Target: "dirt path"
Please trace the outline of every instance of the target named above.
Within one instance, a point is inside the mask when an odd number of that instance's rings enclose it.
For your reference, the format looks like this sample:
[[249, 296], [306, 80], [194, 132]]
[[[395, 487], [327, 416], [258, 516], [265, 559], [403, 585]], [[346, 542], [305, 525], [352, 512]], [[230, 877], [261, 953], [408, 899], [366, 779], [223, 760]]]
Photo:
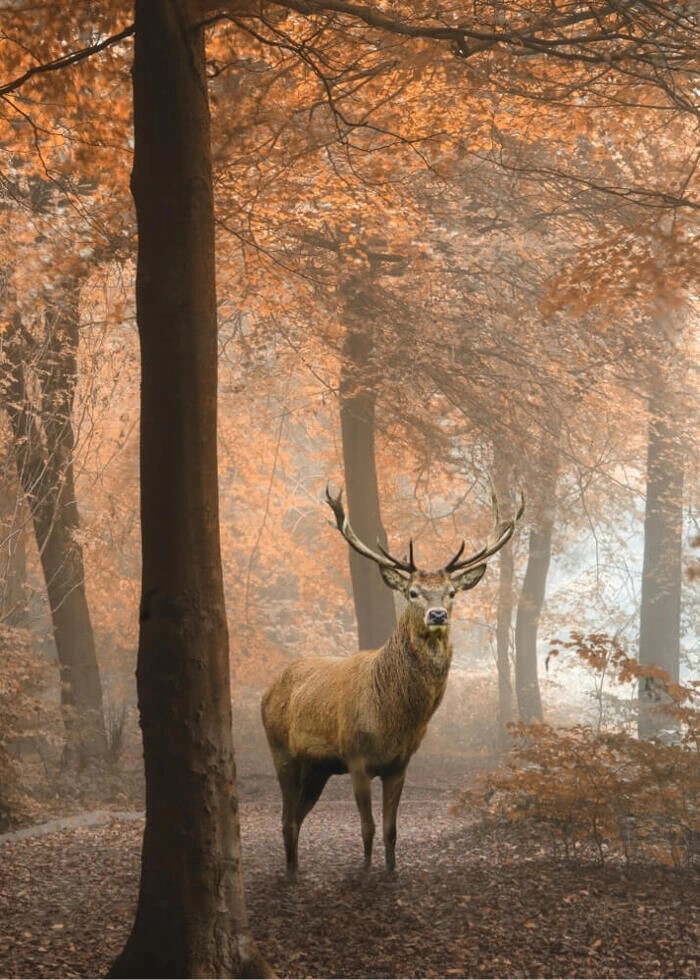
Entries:
[[[257, 941], [281, 977], [698, 977], [700, 962], [700, 876], [697, 871], [676, 872], [657, 868], [620, 869], [554, 864], [541, 854], [519, 855], [515, 849], [482, 840], [449, 812], [448, 798], [415, 788], [401, 805], [397, 854], [398, 874], [389, 878], [379, 866], [367, 878], [360, 873], [361, 847], [357, 814], [341, 780], [336, 791], [320, 802], [305, 824], [300, 844], [301, 877], [294, 887], [283, 876], [278, 801], [272, 797], [241, 804], [249, 906]], [[69, 826], [0, 841], [0, 977], [94, 977], [103, 975], [124, 941], [129, 927], [137, 888], [142, 821], [99, 815], [109, 823], [84, 820]]]

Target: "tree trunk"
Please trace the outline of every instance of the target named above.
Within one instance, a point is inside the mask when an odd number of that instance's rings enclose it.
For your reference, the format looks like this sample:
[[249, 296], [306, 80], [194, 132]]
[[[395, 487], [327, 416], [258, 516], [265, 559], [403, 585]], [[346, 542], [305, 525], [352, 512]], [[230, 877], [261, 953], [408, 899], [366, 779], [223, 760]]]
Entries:
[[[661, 369], [653, 383], [649, 401], [646, 494], [640, 621], [639, 662], [645, 666], [654, 665], [667, 672], [672, 683], [679, 681], [682, 569], [683, 491], [684, 469], [682, 434], [674, 413], [675, 394], [663, 376]], [[675, 727], [675, 722], [660, 709], [665, 698], [662, 687], [652, 678], [642, 678], [640, 682], [639, 736], [645, 738], [660, 734], [661, 730]]]
[[[7, 409], [13, 433], [15, 457], [19, 479], [30, 509], [49, 602], [61, 679], [61, 700], [66, 735], [65, 762], [80, 766], [105, 755], [106, 749], [101, 683], [85, 586], [83, 554], [79, 539], [80, 523], [75, 490], [73, 460], [75, 446], [72, 419], [74, 395], [77, 378], [80, 284], [74, 280], [63, 284], [57, 300], [46, 304], [44, 316], [47, 333], [39, 352], [31, 351], [18, 314], [14, 314], [11, 338], [6, 347], [10, 364]], [[31, 369], [41, 400], [30, 397], [27, 373]]]
[[[499, 553], [499, 583], [497, 607], [496, 642], [496, 655], [498, 686], [499, 712], [498, 748], [502, 750], [508, 746], [507, 725], [516, 720], [515, 702], [513, 689], [510, 652], [511, 642], [511, 632], [514, 603], [514, 570], [513, 545], [511, 541]], [[501, 504], [511, 498], [510, 488], [511, 468], [495, 446], [494, 453], [493, 478], [496, 495]]]
[[539, 618], [544, 604], [547, 577], [551, 558], [551, 548], [554, 519], [558, 462], [557, 455], [553, 452], [544, 462], [542, 475], [539, 483], [540, 499], [540, 514], [532, 525], [529, 537], [528, 560], [516, 614], [515, 638], [516, 659], [515, 668], [515, 684], [520, 720], [527, 723], [544, 719], [539, 686], [537, 656], [537, 645]]
[[7, 480], [5, 462], [3, 461], [3, 477], [0, 486], [0, 580], [1, 584], [0, 599], [0, 623], [6, 626], [28, 629], [29, 625], [26, 558], [26, 531], [22, 518], [21, 509], [18, 505], [16, 484]]
[[232, 737], [228, 642], [220, 556], [217, 465], [217, 338], [212, 175], [203, 31], [197, 0], [137, 0], [134, 87], [135, 158], [132, 180], [139, 234], [136, 295], [142, 370], [141, 433], [141, 507], [143, 564], [137, 680], [146, 776], [146, 817], [138, 905], [132, 933], [109, 975], [117, 977], [230, 977], [270, 975], [250, 935], [244, 897]]
[[[367, 322], [371, 311], [363, 308], [363, 294], [346, 285], [349, 294], [346, 306], [348, 324], [343, 350], [340, 383], [340, 416], [349, 520], [360, 538], [372, 546], [376, 540], [386, 547], [387, 537], [381, 521], [374, 440], [376, 392], [372, 377], [371, 360], [373, 344], [371, 325]], [[392, 594], [383, 583], [377, 566], [349, 548], [349, 559], [360, 649], [378, 648], [388, 639], [395, 625], [395, 608]]]
[[499, 748], [505, 748], [508, 743], [507, 732], [507, 725], [515, 720], [515, 710], [510, 661], [510, 642], [513, 607], [514, 567], [512, 542], [510, 542], [500, 551], [499, 562], [499, 585], [497, 611], [496, 644], [499, 709]]

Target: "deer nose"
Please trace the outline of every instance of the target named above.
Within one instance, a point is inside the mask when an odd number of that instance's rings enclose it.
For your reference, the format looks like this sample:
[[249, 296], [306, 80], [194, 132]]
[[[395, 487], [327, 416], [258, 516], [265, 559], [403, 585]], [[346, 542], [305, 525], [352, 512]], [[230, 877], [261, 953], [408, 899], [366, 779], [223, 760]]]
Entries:
[[436, 608], [432, 608], [427, 611], [426, 618], [426, 624], [430, 626], [442, 626], [447, 624], [448, 620], [448, 612], [443, 608], [438, 607]]

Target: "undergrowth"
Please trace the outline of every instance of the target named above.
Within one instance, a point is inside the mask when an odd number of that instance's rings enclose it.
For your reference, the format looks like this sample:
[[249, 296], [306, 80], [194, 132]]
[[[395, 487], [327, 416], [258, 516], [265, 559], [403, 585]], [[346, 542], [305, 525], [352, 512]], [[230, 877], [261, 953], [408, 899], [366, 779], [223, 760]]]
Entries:
[[[665, 737], [642, 740], [627, 731], [614, 731], [583, 724], [557, 728], [543, 723], [510, 725], [512, 744], [507, 763], [461, 795], [458, 807], [480, 816], [483, 827], [546, 843], [557, 857], [635, 862], [650, 861], [680, 867], [696, 866], [700, 860], [700, 683], [674, 684], [657, 668], [642, 667], [610, 639], [611, 648], [597, 659], [591, 649], [602, 650], [604, 639], [599, 633], [593, 638], [575, 637], [569, 647], [590, 665], [609, 672], [613, 666], [618, 684], [651, 676], [661, 691]], [[674, 731], [669, 739], [669, 720]]]

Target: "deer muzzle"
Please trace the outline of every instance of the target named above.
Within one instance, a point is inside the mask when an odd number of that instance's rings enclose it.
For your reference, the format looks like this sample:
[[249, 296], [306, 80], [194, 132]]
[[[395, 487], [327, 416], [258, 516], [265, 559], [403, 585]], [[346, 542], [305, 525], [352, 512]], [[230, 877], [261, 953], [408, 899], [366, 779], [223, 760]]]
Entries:
[[446, 609], [442, 607], [433, 607], [428, 609], [425, 615], [425, 625], [430, 628], [445, 628], [448, 624], [448, 613]]

